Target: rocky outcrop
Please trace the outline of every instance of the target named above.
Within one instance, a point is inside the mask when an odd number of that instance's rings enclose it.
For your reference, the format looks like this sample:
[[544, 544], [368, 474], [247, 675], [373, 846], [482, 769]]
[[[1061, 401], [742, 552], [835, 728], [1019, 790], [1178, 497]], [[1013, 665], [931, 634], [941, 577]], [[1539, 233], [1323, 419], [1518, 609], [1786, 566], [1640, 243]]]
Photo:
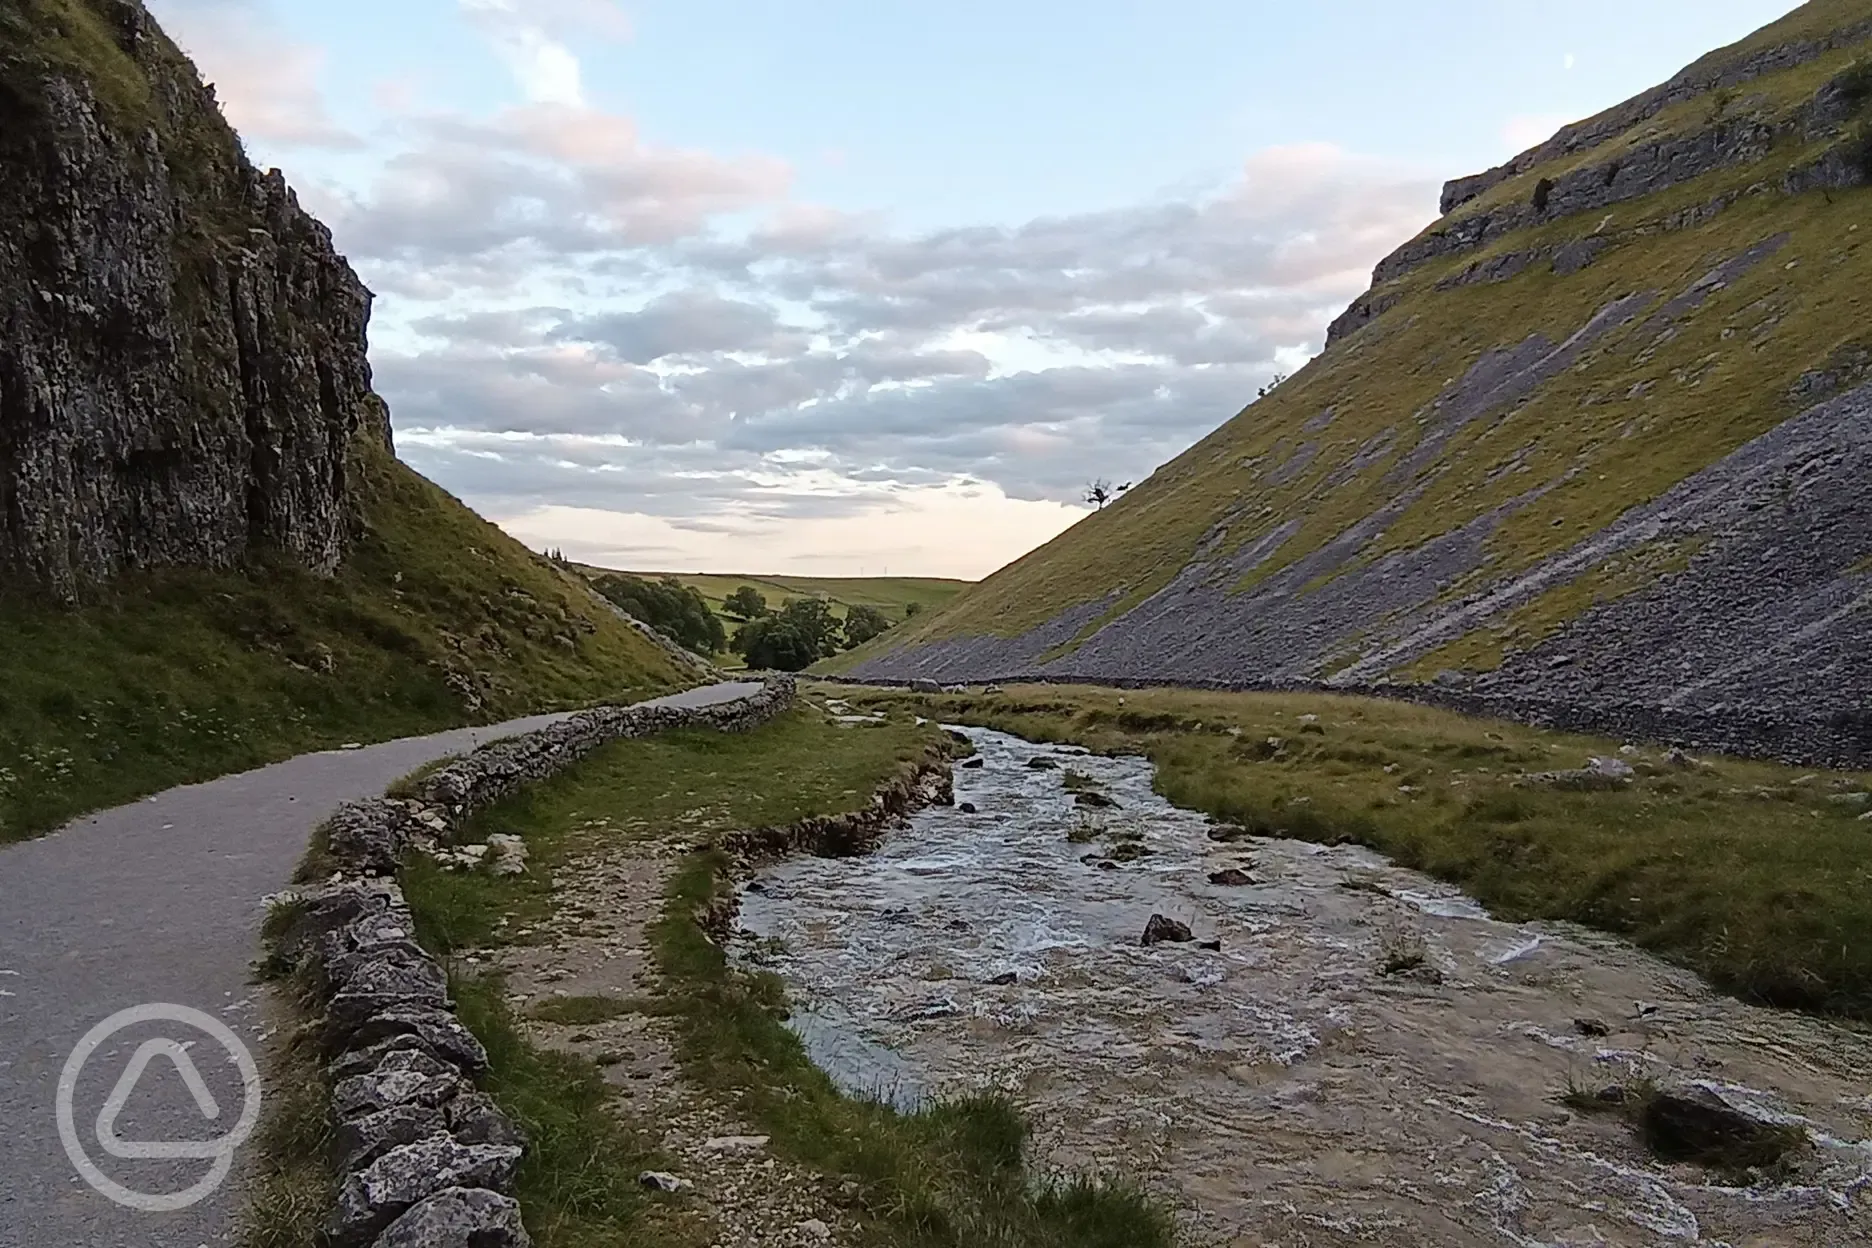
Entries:
[[1818, 37], [1773, 44], [1735, 55], [1719, 52], [1706, 56], [1657, 87], [1594, 117], [1562, 127], [1548, 140], [1487, 171], [1451, 180], [1443, 187], [1439, 212], [1446, 214], [1489, 191], [1493, 187], [1540, 164], [1601, 146], [1671, 107], [1717, 91], [1739, 89], [1764, 76], [1803, 66], [1834, 50], [1872, 39], [1871, 20], [1858, 22]]
[[742, 732], [791, 708], [796, 690], [791, 676], [775, 676], [746, 699], [697, 708], [617, 707], [584, 712], [531, 734], [489, 745], [426, 778], [413, 799], [384, 798], [345, 806], [326, 829], [326, 851], [336, 872], [326, 886], [282, 900], [292, 911], [272, 951], [272, 965], [301, 976], [321, 1005], [316, 1030], [326, 1056], [338, 1177], [337, 1205], [322, 1231], [331, 1248], [425, 1248], [443, 1244], [495, 1248], [526, 1248], [531, 1244], [511, 1189], [527, 1144], [524, 1134], [474, 1083], [488, 1064], [481, 1042], [455, 1017], [445, 972], [416, 941], [416, 923], [393, 877], [407, 852], [448, 844], [461, 820], [528, 783], [547, 778], [606, 742], [685, 726]]
[[[1869, 91], [1856, 69], [1827, 83], [1801, 108], [1778, 120], [1716, 119], [1706, 126], [1624, 146], [1600, 159], [1582, 161], [1553, 176], [1537, 178], [1523, 197], [1446, 219], [1386, 257], [1373, 271], [1374, 288], [1396, 280], [1424, 265], [1461, 252], [1479, 250], [1504, 236], [1555, 220], [1580, 215], [1661, 192], [1714, 171], [1761, 162], [1781, 143], [1831, 141], [1830, 148], [1773, 179], [1788, 191], [1859, 186], [1872, 179], [1861, 123]], [[1483, 193], [1479, 190], [1464, 190], [1458, 205]]]
[[[347, 447], [360, 429], [387, 440], [389, 424], [371, 390], [364, 340], [371, 296], [276, 171], [262, 174], [250, 166], [205, 84], [136, 0], [69, 0], [69, 4], [12, 6], [0, 18], [0, 454], [0, 580], [40, 584], [65, 597], [124, 570], [174, 564], [226, 567], [272, 551], [317, 571], [331, 571], [344, 555], [347, 523]], [[108, 34], [89, 42], [64, 29], [71, 21]]]

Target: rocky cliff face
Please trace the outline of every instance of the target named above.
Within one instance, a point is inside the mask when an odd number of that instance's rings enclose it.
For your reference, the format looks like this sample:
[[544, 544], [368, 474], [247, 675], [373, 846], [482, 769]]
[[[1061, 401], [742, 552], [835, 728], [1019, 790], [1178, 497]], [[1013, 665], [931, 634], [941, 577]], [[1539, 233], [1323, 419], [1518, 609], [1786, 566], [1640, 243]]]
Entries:
[[194, 70], [135, 0], [11, 0], [0, 13], [0, 476], [0, 582], [40, 586], [64, 598], [124, 570], [174, 564], [228, 567], [260, 552], [276, 552], [321, 572], [335, 568], [346, 548], [347, 446], [362, 427], [387, 440], [389, 428], [371, 391], [364, 341], [371, 296], [277, 173], [255, 171]]
[[1332, 327], [1325, 352], [1294, 377], [1109, 507], [952, 602], [857, 654], [852, 673], [872, 679], [1081, 680], [1239, 688], [1306, 686], [1403, 694], [1526, 719], [1833, 763], [1872, 761], [1872, 309], [1872, 2], [1817, 0], [1740, 44], [1708, 56], [1660, 88], [1571, 127], [1502, 167], [1447, 185], [1442, 218], [1377, 265], [1373, 285]]

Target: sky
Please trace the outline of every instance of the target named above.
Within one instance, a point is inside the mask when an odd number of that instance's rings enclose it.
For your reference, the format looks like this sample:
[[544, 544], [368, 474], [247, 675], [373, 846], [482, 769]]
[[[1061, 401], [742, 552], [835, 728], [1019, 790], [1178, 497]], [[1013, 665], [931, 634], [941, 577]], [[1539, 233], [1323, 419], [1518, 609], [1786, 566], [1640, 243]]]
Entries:
[[1320, 349], [1327, 322], [1369, 284], [1371, 265], [1433, 219], [1441, 181], [1487, 168], [1785, 13], [1787, 0], [1444, 0], [1273, 4], [1226, 0], [295, 0], [146, 0], [215, 89], [256, 164], [281, 168], [375, 294], [370, 357], [404, 459], [533, 547], [632, 570], [982, 577], [1082, 518], [1088, 481], [1139, 481]]

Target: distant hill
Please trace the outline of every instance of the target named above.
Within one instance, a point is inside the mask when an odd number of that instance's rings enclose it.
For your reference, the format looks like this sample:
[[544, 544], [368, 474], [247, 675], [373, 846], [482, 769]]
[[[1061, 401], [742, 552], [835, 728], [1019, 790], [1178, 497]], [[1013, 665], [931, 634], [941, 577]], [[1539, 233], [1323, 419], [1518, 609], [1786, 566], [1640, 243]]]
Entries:
[[[906, 610], [914, 603], [924, 612], [944, 605], [971, 583], [947, 578], [888, 577], [803, 577], [779, 575], [637, 572], [627, 574], [653, 580], [669, 575], [697, 590], [730, 625], [739, 621], [722, 610], [724, 600], [742, 586], [751, 586], [763, 595], [770, 607], [778, 608], [786, 598], [823, 597], [841, 618], [851, 606], [870, 606], [881, 611], [894, 621], [905, 618]], [[617, 570], [589, 568], [594, 575]]]
[[1065, 679], [1242, 687], [1306, 684], [1394, 692], [1526, 718], [1826, 760], [1872, 757], [1872, 206], [1872, 2], [1817, 0], [1638, 97], [1570, 127], [1498, 168], [1447, 184], [1440, 219], [1377, 266], [1372, 288], [1333, 324], [1322, 355], [1117, 501], [931, 614], [826, 665], [872, 679]]
[[312, 749], [510, 717], [523, 712], [647, 696], [696, 679], [574, 577], [533, 554], [395, 459], [387, 412], [372, 391], [364, 338], [371, 296], [278, 174], [255, 171], [194, 68], [135, 0], [35, 0], [0, 5], [0, 642], [0, 841], [44, 831], [78, 812]]

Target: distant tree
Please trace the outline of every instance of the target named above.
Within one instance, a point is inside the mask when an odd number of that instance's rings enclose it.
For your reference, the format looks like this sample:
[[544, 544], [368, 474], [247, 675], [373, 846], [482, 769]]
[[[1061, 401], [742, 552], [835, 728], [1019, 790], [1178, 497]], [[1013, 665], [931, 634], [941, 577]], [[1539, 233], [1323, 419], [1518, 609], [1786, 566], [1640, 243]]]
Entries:
[[727, 637], [721, 622], [698, 591], [669, 576], [654, 582], [625, 574], [615, 574], [598, 578], [593, 585], [603, 596], [628, 613], [694, 651], [705, 654], [717, 653], [726, 648]]
[[1265, 398], [1287, 379], [1287, 374], [1276, 372], [1265, 385], [1261, 386], [1257, 393], [1257, 399]]
[[735, 651], [744, 656], [750, 667], [799, 671], [820, 659], [836, 654], [839, 648], [840, 625], [827, 602], [821, 599], [789, 599], [778, 612], [751, 621], [737, 630], [732, 644]]
[[742, 655], [750, 668], [800, 672], [820, 657], [815, 648], [796, 626], [783, 620], [779, 615], [769, 615], [749, 622], [737, 630], [731, 644], [735, 652]]
[[1102, 510], [1103, 506], [1114, 497], [1114, 492], [1109, 481], [1101, 478], [1089, 483], [1084, 494], [1084, 500]]
[[906, 620], [921, 613], [924, 608], [924, 603], [916, 601], [911, 601], [906, 604], [904, 608], [904, 615]]
[[728, 613], [744, 620], [752, 620], [769, 614], [765, 597], [752, 586], [741, 586], [726, 598], [723, 609]]
[[849, 609], [843, 626], [845, 648], [856, 647], [888, 630], [893, 624], [879, 609], [868, 606], [854, 606]]

